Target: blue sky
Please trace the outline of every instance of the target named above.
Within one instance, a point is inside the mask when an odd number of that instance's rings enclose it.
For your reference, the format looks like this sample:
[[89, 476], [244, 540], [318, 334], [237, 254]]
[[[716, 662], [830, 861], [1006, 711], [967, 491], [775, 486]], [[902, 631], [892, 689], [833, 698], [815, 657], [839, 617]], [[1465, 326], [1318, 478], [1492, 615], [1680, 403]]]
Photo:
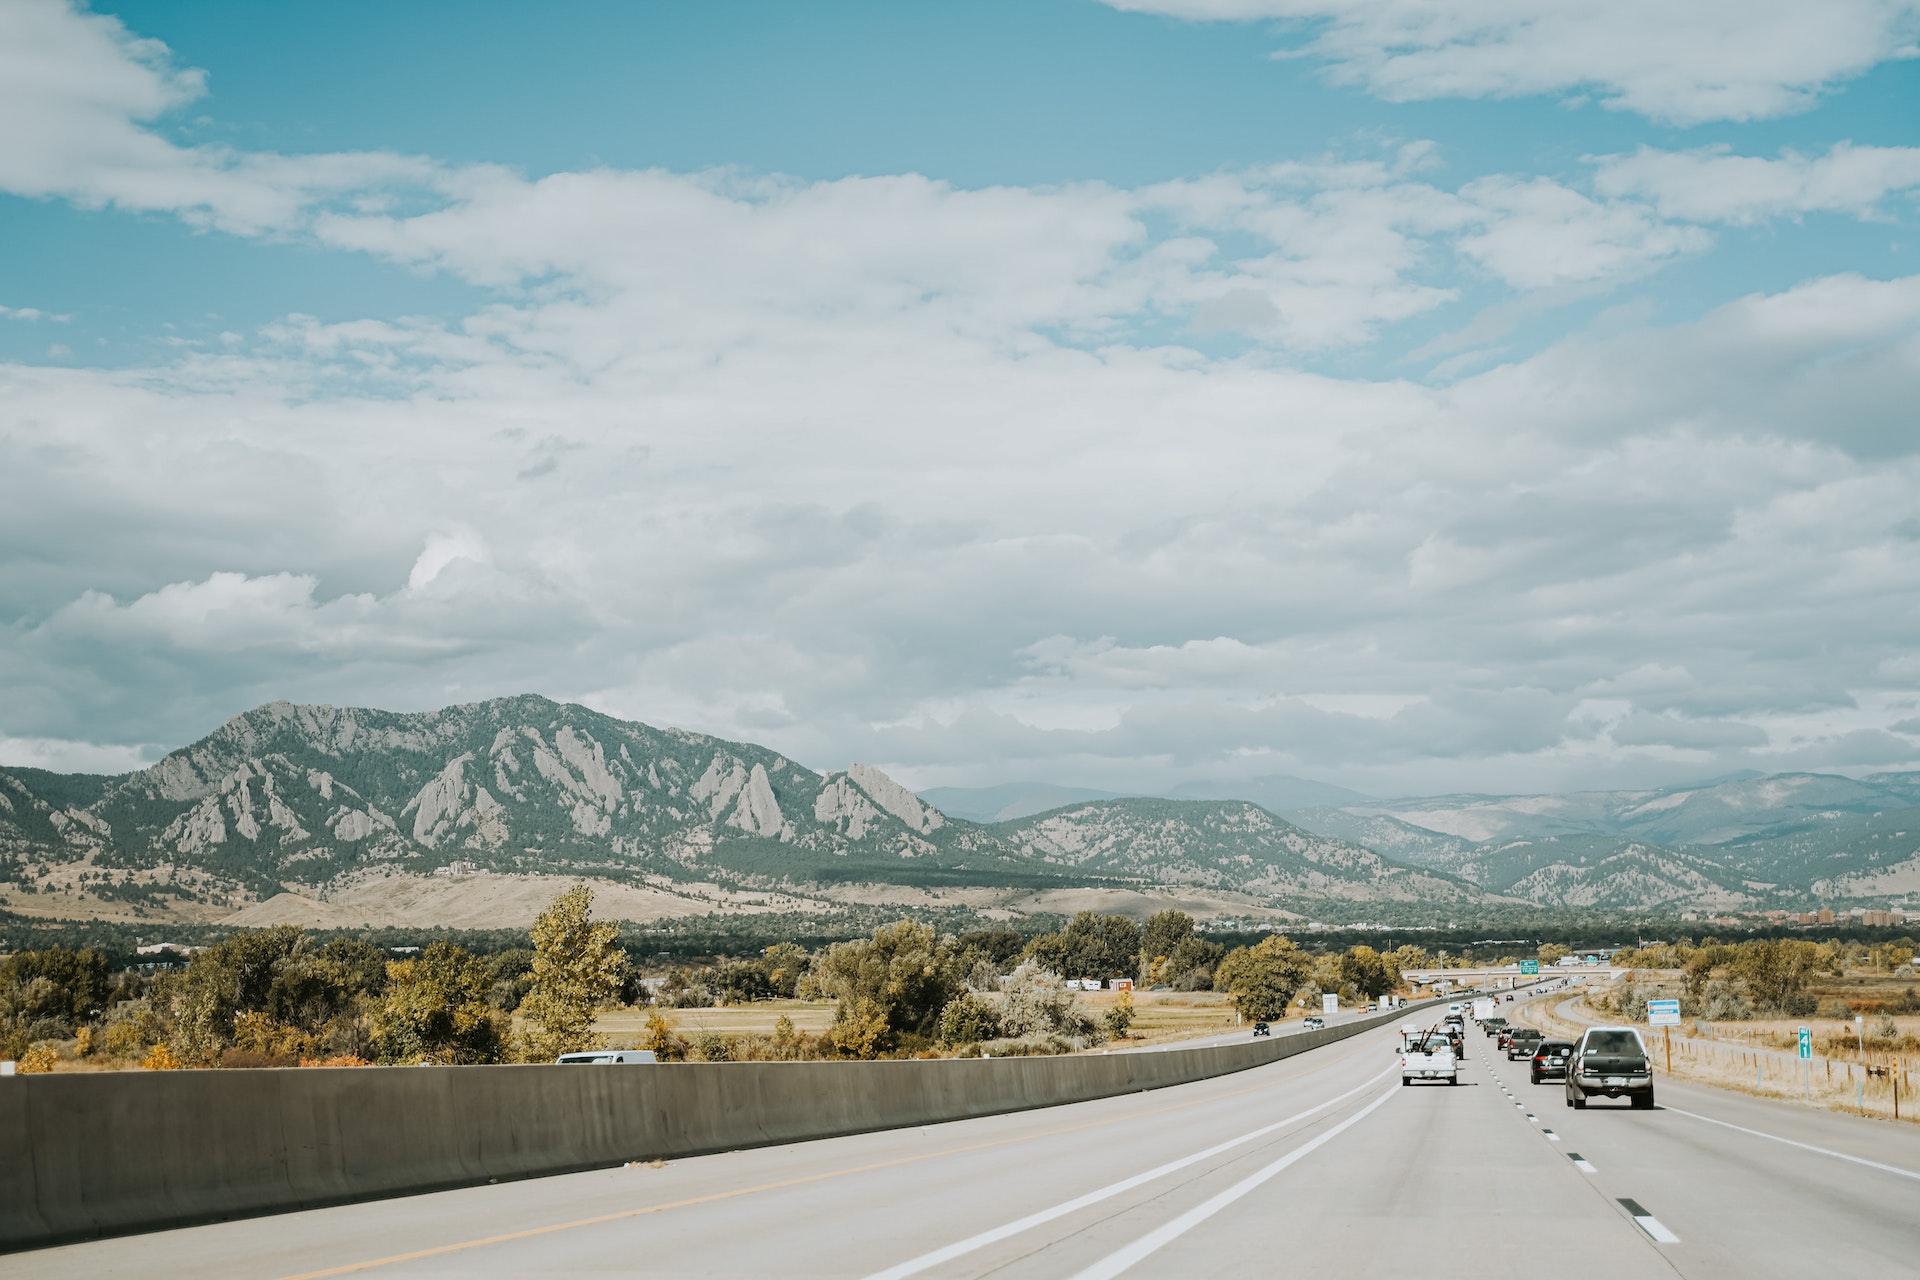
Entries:
[[1539, 0], [1129, 0], [1009, 4], [101, 5], [23, 0], [0, 33], [0, 279], [0, 502], [0, 760], [128, 768], [269, 697], [414, 708], [526, 689], [771, 744], [823, 768], [861, 757], [922, 786], [1033, 777], [1116, 789], [1289, 771], [1378, 792], [1648, 784], [1745, 768], [1900, 768], [1919, 757], [1920, 669], [1912, 655], [1915, 358], [1920, 18], [1905, 0], [1664, 6], [1641, 0], [1581, 13]]

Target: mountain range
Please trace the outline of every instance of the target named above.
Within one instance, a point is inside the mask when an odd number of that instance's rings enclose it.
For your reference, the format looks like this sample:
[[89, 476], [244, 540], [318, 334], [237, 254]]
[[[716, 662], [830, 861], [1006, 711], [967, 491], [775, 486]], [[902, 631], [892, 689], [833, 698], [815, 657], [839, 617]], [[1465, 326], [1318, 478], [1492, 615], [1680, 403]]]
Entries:
[[264, 922], [351, 902], [361, 911], [420, 895], [420, 887], [473, 893], [453, 882], [485, 875], [505, 887], [531, 878], [588, 877], [628, 890], [622, 909], [666, 912], [806, 907], [852, 885], [1013, 893], [1097, 889], [1219, 895], [1222, 908], [1373, 902], [1478, 902], [1488, 895], [1445, 872], [1399, 865], [1347, 840], [1308, 832], [1247, 801], [1113, 797], [1075, 803], [1035, 816], [982, 824], [946, 815], [877, 769], [860, 764], [822, 775], [764, 747], [615, 719], [582, 707], [525, 695], [416, 714], [272, 703], [246, 713], [145, 769], [116, 778], [0, 768], [0, 880], [9, 909], [44, 915], [122, 913]]
[[421, 913], [478, 922], [524, 916], [558, 877], [594, 879], [628, 918], [738, 911], [831, 910], [836, 903], [946, 903], [998, 917], [1122, 901], [1143, 910], [1172, 901], [1216, 915], [1356, 917], [1514, 908], [1715, 910], [1877, 900], [1920, 888], [1920, 774], [1750, 776], [1670, 790], [1378, 800], [1298, 778], [1187, 784], [1209, 796], [1132, 796], [1034, 784], [915, 793], [869, 765], [820, 774], [768, 748], [618, 719], [578, 706], [525, 695], [414, 713], [273, 703], [251, 710], [142, 771], [111, 777], [0, 767], [0, 907], [37, 916], [344, 922]]

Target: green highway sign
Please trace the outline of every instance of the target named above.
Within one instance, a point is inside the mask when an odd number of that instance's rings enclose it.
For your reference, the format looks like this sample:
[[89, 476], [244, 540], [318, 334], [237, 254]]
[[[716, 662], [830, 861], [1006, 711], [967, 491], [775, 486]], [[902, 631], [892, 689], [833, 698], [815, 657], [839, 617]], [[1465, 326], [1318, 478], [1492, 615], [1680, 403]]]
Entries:
[[1537, 975], [1540, 971], [1540, 962], [1537, 960], [1522, 960], [1520, 966], [1521, 973], [1524, 975]]
[[1810, 1059], [1812, 1055], [1812, 1044], [1811, 1031], [1809, 1027], [1803, 1026], [1798, 1028], [1798, 1056], [1802, 1059]]

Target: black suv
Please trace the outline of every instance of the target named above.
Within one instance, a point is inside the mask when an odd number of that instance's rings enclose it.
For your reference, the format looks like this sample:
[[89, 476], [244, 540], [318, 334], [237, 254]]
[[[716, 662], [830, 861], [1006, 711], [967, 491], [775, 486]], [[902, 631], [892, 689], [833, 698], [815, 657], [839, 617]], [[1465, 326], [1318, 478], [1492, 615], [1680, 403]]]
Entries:
[[1637, 1032], [1631, 1027], [1595, 1027], [1585, 1031], [1573, 1050], [1566, 1073], [1565, 1093], [1567, 1106], [1584, 1110], [1590, 1097], [1629, 1098], [1634, 1109], [1651, 1109], [1655, 1103], [1650, 1061]]
[[1531, 1057], [1534, 1049], [1543, 1039], [1542, 1033], [1533, 1028], [1516, 1028], [1509, 1032], [1506, 1038], [1506, 1055], [1509, 1061]]
[[1537, 1085], [1550, 1078], [1564, 1080], [1572, 1051], [1574, 1047], [1573, 1043], [1561, 1040], [1543, 1040], [1534, 1048], [1530, 1070], [1531, 1083]]

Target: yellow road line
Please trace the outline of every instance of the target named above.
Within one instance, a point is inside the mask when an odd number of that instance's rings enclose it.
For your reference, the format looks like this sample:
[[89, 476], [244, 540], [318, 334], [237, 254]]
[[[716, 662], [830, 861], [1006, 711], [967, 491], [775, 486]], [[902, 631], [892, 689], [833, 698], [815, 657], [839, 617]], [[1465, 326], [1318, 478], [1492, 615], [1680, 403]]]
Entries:
[[[1130, 1114], [1011, 1137], [772, 1182], [443, 1245], [285, 1277], [281, 1280], [318, 1280], [377, 1268], [626, 1219], [917, 1163], [1147, 1118], [1275, 1088], [1303, 1077], [1295, 1075], [1250, 1088]], [[1307, 1075], [1337, 1064], [1325, 1061]], [[1351, 1050], [1337, 1061], [1343, 1062], [1354, 1056]]]

